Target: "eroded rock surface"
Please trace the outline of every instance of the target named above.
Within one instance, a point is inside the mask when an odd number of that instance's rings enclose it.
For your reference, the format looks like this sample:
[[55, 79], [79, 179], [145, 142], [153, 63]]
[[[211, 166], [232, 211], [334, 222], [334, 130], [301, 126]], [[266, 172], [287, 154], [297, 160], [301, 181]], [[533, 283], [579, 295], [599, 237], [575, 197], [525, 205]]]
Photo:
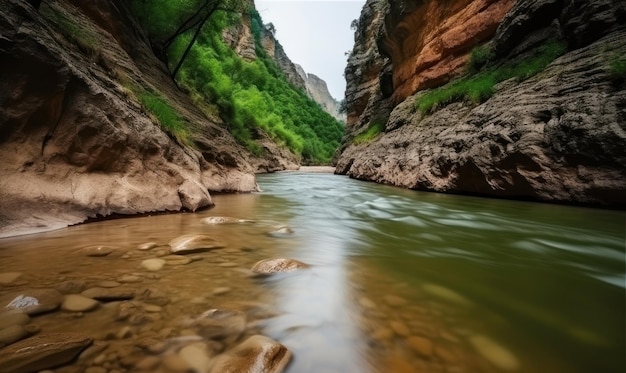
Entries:
[[282, 258], [276, 259], [268, 259], [262, 260], [256, 263], [252, 268], [252, 272], [259, 274], [268, 274], [284, 272], [289, 272], [301, 269], [309, 268], [309, 265], [294, 259]]
[[250, 337], [237, 346], [216, 358], [210, 370], [211, 373], [233, 373], [237, 372], [256, 373], [279, 373], [284, 371], [291, 358], [291, 352], [284, 346], [270, 338], [259, 335], [255, 335]]
[[[208, 191], [249, 191], [257, 189], [246, 151], [238, 145], [226, 130], [209, 121], [174, 84], [167, 76], [165, 67], [153, 54], [147, 41], [121, 1], [103, 1], [85, 2], [68, 0], [43, 3], [38, 11], [24, 0], [8, 0], [0, 8], [0, 133], [0, 200], [0, 237], [58, 228], [83, 221], [89, 217], [169, 210], [196, 210], [213, 205]], [[138, 92], [150, 91], [166, 97], [183, 117], [201, 129], [190, 140], [195, 148], [163, 130], [143, 109], [137, 98]], [[67, 28], [68, 21], [77, 29]]]

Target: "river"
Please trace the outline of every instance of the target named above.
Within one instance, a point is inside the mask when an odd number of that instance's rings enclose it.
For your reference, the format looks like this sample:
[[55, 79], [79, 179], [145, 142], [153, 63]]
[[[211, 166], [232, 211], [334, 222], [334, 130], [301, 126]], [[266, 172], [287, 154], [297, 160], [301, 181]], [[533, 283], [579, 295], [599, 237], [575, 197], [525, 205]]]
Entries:
[[[418, 192], [358, 181], [332, 174], [289, 172], [257, 176], [262, 193], [214, 196], [216, 207], [207, 211], [112, 220], [80, 225], [57, 231], [0, 240], [0, 273], [19, 273], [19, 277], [0, 283], [0, 297], [26, 289], [51, 288], [73, 283], [82, 289], [106, 283], [139, 291], [156, 288], [168, 301], [150, 309], [148, 317], [136, 323], [115, 316], [115, 304], [103, 304], [93, 312], [49, 312], [30, 319], [43, 332], [69, 331], [87, 333], [107, 347], [94, 361], [85, 358], [56, 372], [78, 372], [95, 363], [111, 371], [135, 371], [143, 356], [130, 348], [147, 337], [165, 340], [197, 333], [191, 320], [210, 308], [237, 308], [248, 312], [244, 336], [259, 333], [281, 342], [294, 353], [288, 373], [339, 372], [517, 372], [620, 373], [626, 371], [625, 228], [625, 212]], [[166, 255], [162, 245], [145, 251], [136, 249], [145, 242], [168, 243], [173, 237], [192, 233], [210, 235], [227, 247], [196, 255], [189, 264], [168, 265], [154, 273], [141, 268], [143, 259]], [[311, 268], [262, 278], [250, 276], [249, 269], [262, 258], [294, 258], [309, 264]], [[254, 224], [206, 225], [201, 220], [212, 215], [252, 219]], [[94, 244], [115, 246], [110, 256], [88, 257], [82, 248]], [[284, 224], [292, 228], [292, 234], [267, 234]], [[222, 350], [237, 342], [220, 341]]]

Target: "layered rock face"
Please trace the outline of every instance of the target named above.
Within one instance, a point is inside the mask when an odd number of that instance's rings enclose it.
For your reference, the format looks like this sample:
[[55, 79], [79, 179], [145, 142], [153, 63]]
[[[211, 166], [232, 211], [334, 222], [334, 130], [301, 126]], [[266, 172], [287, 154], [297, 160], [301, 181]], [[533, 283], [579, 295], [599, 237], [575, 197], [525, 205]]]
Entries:
[[340, 121], [345, 122], [345, 114], [340, 113], [339, 104], [331, 95], [328, 89], [327, 83], [322, 79], [314, 74], [308, 73], [299, 65], [296, 64], [296, 68], [299, 74], [304, 81], [307, 94], [310, 97], [322, 107], [322, 109]]
[[[44, 2], [38, 12], [25, 0], [7, 0], [0, 9], [0, 165], [0, 237], [57, 228], [83, 221], [89, 217], [182, 209], [194, 210], [213, 205], [208, 191], [251, 191], [257, 188], [245, 151], [237, 145], [229, 133], [209, 121], [174, 84], [168, 77], [165, 66], [156, 59], [140, 29], [129, 16], [122, 1], [66, 1]], [[160, 92], [181, 115], [200, 129], [187, 146], [166, 133], [143, 109], [136, 96], [138, 91]]]
[[[401, 64], [399, 76], [407, 77], [396, 81], [396, 60], [393, 61], [393, 81], [401, 83], [399, 87], [394, 86], [393, 97], [399, 99], [408, 94], [412, 95], [395, 105], [383, 133], [368, 143], [352, 144], [350, 138], [363, 131], [371, 123], [362, 119], [353, 121], [341, 155], [338, 160], [337, 172], [357, 178], [423, 190], [623, 208], [626, 204], [626, 106], [626, 88], [623, 77], [616, 76], [610, 65], [620, 56], [626, 55], [625, 5], [619, 1], [537, 0], [533, 1], [519, 1], [505, 14], [490, 43], [500, 63], [510, 62], [525, 55], [551, 38], [561, 38], [567, 42], [569, 50], [537, 75], [523, 81], [509, 80], [496, 85], [494, 96], [479, 105], [463, 102], [453, 103], [427, 115], [417, 112], [415, 104], [421, 95], [419, 84], [408, 89], [404, 82], [427, 82], [431, 75], [411, 77]], [[388, 9], [386, 31], [377, 33], [386, 41], [380, 46], [402, 56], [402, 49], [389, 42], [391, 31], [402, 29], [405, 40], [419, 37], [400, 14], [412, 14], [410, 10], [394, 14]], [[356, 119], [365, 112], [349, 108]], [[455, 28], [462, 30], [470, 27], [454, 24]], [[379, 84], [378, 91], [389, 89]], [[376, 107], [367, 110], [376, 113]], [[421, 6], [429, 6], [426, 0]]]
[[515, 0], [454, 0], [450, 1], [389, 1], [390, 6], [385, 18], [386, 26], [379, 36], [379, 47], [382, 52], [390, 57], [393, 64], [393, 100], [397, 104], [418, 90], [439, 86], [462, 72], [468, 60], [471, 49], [480, 43], [491, 38], [505, 15], [511, 8]]

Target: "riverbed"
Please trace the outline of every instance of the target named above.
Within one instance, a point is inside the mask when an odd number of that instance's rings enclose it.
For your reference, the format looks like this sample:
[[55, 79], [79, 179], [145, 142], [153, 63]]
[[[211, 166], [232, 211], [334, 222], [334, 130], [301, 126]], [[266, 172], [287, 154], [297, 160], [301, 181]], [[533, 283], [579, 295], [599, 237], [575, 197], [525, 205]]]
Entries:
[[[617, 211], [417, 192], [353, 180], [343, 176], [322, 173], [290, 172], [257, 176], [261, 193], [213, 196], [216, 207], [207, 211], [101, 221], [37, 235], [0, 239], [0, 299], [34, 289], [55, 289], [65, 294], [97, 288], [120, 289], [134, 294], [134, 299], [101, 301], [89, 311], [55, 310], [30, 317], [31, 333], [81, 332], [90, 336], [98, 348], [54, 372], [82, 372], [89, 367], [112, 373], [141, 371], [149, 358], [151, 371], [177, 371], [166, 360], [190, 343], [206, 343], [209, 357], [227, 351], [250, 335], [262, 334], [285, 345], [294, 354], [285, 372], [293, 373], [324, 372], [572, 372], [625, 372], [625, 213]], [[244, 314], [245, 326], [218, 340], [203, 333], [196, 320], [212, 308]], [[220, 248], [168, 260], [170, 240], [186, 234], [204, 234], [220, 242]], [[308, 264], [309, 268], [262, 277], [255, 276], [249, 271], [257, 261], [269, 258], [293, 258]], [[235, 224], [206, 224], [203, 219], [214, 216], [252, 220]], [[166, 258], [163, 268], [149, 270], [141, 263], [152, 258]], [[137, 302], [136, 312], [120, 317], [120, 303]], [[107, 247], [107, 255], [93, 255], [93, 247]]]

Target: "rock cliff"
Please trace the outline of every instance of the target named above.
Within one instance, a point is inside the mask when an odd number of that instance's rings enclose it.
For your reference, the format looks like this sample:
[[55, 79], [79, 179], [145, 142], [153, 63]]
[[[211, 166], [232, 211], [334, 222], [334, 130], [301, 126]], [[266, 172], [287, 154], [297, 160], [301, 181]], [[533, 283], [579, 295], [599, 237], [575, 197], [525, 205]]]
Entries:
[[[614, 67], [626, 54], [626, 4], [616, 0], [582, 0], [456, 1], [408, 1], [367, 2], [359, 21], [354, 52], [346, 71], [348, 115], [346, 133], [336, 171], [352, 177], [423, 190], [623, 208], [626, 204], [626, 91], [624, 73]], [[510, 79], [496, 85], [492, 96], [481, 104], [464, 101], [447, 104], [428, 115], [416, 110], [416, 102], [424, 95], [425, 89], [439, 86], [467, 71], [468, 52], [475, 46], [486, 43], [493, 52], [490, 63], [496, 68], [519, 60], [554, 38], [566, 41], [567, 51], [538, 74], [526, 79]], [[370, 141], [353, 141], [357, 136], [367, 131], [376, 120], [385, 124], [382, 132]]]
[[306, 91], [309, 97], [310, 97], [322, 107], [322, 109], [340, 121], [345, 122], [346, 118], [345, 114], [340, 113], [339, 103], [332, 97], [328, 89], [327, 83], [319, 77], [311, 73], [307, 73], [300, 65], [296, 64], [296, 68], [299, 74], [305, 83]]
[[[247, 154], [224, 129], [209, 121], [174, 84], [168, 77], [166, 68], [153, 54], [144, 36], [127, 11], [123, 2], [98, 0], [89, 2], [62, 0], [42, 3], [38, 11], [25, 0], [5, 0], [0, 10], [0, 193], [0, 237], [57, 228], [81, 222], [90, 217], [160, 211], [195, 210], [213, 205], [208, 191], [251, 191], [256, 189], [252, 166], [247, 161]], [[178, 139], [163, 129], [143, 108], [136, 96], [146, 91], [159, 93], [186, 120], [198, 128], [190, 139]]]

